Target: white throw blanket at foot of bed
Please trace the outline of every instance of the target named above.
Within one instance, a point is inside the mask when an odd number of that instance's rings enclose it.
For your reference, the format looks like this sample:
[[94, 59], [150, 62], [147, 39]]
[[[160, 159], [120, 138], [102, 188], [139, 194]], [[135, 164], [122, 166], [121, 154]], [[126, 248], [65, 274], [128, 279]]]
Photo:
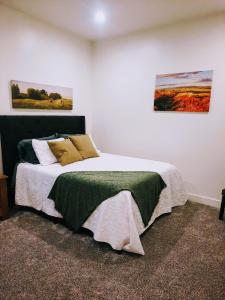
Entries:
[[183, 186], [183, 182], [179, 173], [173, 165], [167, 163], [102, 153], [99, 158], [93, 158], [67, 165], [63, 167], [58, 163], [48, 166], [34, 165], [27, 163], [22, 163], [18, 166], [16, 178], [16, 204], [31, 207], [44, 212], [49, 215], [57, 217], [63, 217], [56, 210], [54, 206], [54, 202], [48, 198], [49, 193], [56, 179], [59, 175], [67, 172], [75, 171], [149, 171], [159, 173], [167, 186], [161, 193], [160, 198], [147, 227], [144, 226], [138, 207], [129, 191], [122, 191], [115, 196], [107, 199], [99, 205], [82, 226], [94, 232], [94, 240], [109, 243], [115, 250], [124, 250], [135, 253], [144, 255], [144, 251], [140, 240], [140, 236], [154, 221], [160, 215], [171, 212], [172, 207], [186, 204], [187, 197]]

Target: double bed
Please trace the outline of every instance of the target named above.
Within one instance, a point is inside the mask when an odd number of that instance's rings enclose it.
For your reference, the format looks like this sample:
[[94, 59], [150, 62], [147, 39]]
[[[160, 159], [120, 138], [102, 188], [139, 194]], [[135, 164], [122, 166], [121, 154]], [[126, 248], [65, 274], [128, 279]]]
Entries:
[[[97, 171], [135, 171], [154, 172], [158, 173], [166, 184], [160, 195], [159, 200], [147, 225], [144, 225], [140, 212], [131, 192], [127, 190], [124, 190], [102, 202], [90, 215], [81, 226], [93, 232], [93, 236], [96, 241], [105, 242], [111, 245], [113, 249], [126, 251], [144, 255], [144, 250], [141, 243], [140, 236], [154, 221], [158, 217], [163, 214], [171, 212], [173, 207], [186, 204], [187, 196], [184, 189], [182, 179], [176, 167], [170, 164], [161, 162], [123, 156], [101, 153], [99, 157], [92, 158], [62, 166], [58, 162], [48, 166], [35, 165], [28, 163], [21, 163], [17, 166], [15, 192], [15, 201], [17, 205], [32, 207], [37, 210], [42, 211], [46, 214], [55, 217], [62, 218], [62, 216], [55, 208], [55, 202], [48, 197], [51, 190], [56, 180], [60, 175], [68, 172]], [[44, 134], [47, 135], [54, 132], [58, 132], [85, 133], [84, 119], [75, 131], [73, 122], [68, 126], [67, 118], [75, 118], [78, 125], [78, 117], [59, 117], [63, 119], [64, 123], [60, 125], [56, 121], [54, 127]], [[21, 139], [26, 138], [34, 138], [37, 134], [38, 125], [33, 118], [34, 125], [28, 135], [24, 129], [28, 121], [32, 122], [31, 117], [21, 117], [24, 123], [19, 132], [16, 130], [15, 138], [17, 142]], [[9, 159], [10, 154], [6, 152], [12, 144], [12, 140], [7, 141], [5, 131], [10, 128], [5, 122], [4, 127], [0, 119], [0, 125], [2, 137], [3, 165], [4, 167], [4, 159]], [[51, 118], [60, 118], [58, 117], [42, 117], [43, 122], [49, 123]], [[12, 156], [15, 163], [18, 158], [13, 153]], [[9, 116], [8, 123], [12, 124], [12, 121]]]

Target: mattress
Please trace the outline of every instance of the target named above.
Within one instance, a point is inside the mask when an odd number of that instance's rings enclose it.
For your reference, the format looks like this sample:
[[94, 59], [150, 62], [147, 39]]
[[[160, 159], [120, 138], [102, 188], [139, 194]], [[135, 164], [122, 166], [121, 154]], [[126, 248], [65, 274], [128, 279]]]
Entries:
[[85, 222], [82, 227], [89, 229], [93, 232], [93, 237], [96, 241], [105, 242], [111, 245], [114, 250], [123, 250], [139, 254], [144, 255], [144, 250], [141, 243], [140, 236], [154, 221], [158, 217], [163, 214], [171, 212], [173, 207], [186, 204], [187, 196], [185, 192], [182, 179], [176, 167], [168, 163], [116, 155], [101, 153], [100, 157], [88, 159], [64, 166], [57, 163], [47, 166], [35, 165], [27, 163], [19, 163], [16, 176], [16, 191], [15, 198], [16, 204], [30, 207], [43, 212], [51, 216], [62, 218], [62, 215], [55, 209], [53, 200], [48, 199], [48, 195], [57, 177], [61, 174], [73, 171], [150, 171], [159, 173], [167, 186], [161, 193], [159, 201], [147, 226], [144, 225], [137, 205], [129, 191], [122, 191], [113, 197], [107, 199], [98, 206]]

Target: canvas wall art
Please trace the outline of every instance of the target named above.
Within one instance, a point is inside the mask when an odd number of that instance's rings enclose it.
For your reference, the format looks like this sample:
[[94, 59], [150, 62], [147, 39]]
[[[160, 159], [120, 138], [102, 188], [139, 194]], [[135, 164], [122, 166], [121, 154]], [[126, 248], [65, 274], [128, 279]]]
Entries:
[[154, 102], [154, 111], [167, 111], [190, 112], [207, 112], [209, 111], [211, 92], [213, 70], [209, 70], [207, 71], [200, 71], [183, 73], [179, 73], [159, 75], [156, 76], [156, 84]]
[[72, 88], [59, 87], [41, 84], [32, 83], [28, 82], [16, 81], [12, 80], [10, 83], [12, 95], [12, 107], [20, 109], [42, 109], [65, 110], [72, 110], [73, 106], [73, 92]]

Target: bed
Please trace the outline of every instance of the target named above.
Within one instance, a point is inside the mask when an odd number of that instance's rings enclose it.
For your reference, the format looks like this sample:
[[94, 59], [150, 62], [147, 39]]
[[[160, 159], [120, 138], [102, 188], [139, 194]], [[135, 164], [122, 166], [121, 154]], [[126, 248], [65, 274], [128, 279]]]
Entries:
[[[116, 195], [107, 199], [101, 203], [81, 226], [93, 232], [93, 236], [96, 241], [105, 242], [111, 245], [114, 250], [123, 250], [139, 254], [144, 255], [144, 250], [141, 243], [140, 236], [154, 221], [158, 217], [163, 214], [171, 212], [174, 206], [184, 205], [187, 200], [187, 196], [184, 190], [182, 179], [178, 171], [173, 165], [166, 163], [105, 153], [101, 153], [100, 157], [93, 158], [70, 164], [63, 167], [57, 163], [47, 166], [35, 165], [27, 163], [20, 163], [17, 168], [16, 179], [16, 187], [15, 200], [17, 205], [32, 207], [37, 210], [42, 211], [48, 215], [55, 217], [62, 218], [62, 215], [55, 209], [54, 202], [47, 197], [58, 176], [64, 173], [73, 171], [77, 172], [84, 171], [146, 171], [157, 172], [162, 178], [167, 186], [162, 191], [157, 205], [147, 226], [144, 225], [138, 207], [132, 196], [130, 191], [122, 191]], [[80, 131], [84, 132], [83, 128], [78, 128], [76, 132]], [[64, 131], [72, 129], [67, 127]], [[65, 123], [67, 117], [63, 117]], [[31, 134], [35, 134], [34, 129]]]

